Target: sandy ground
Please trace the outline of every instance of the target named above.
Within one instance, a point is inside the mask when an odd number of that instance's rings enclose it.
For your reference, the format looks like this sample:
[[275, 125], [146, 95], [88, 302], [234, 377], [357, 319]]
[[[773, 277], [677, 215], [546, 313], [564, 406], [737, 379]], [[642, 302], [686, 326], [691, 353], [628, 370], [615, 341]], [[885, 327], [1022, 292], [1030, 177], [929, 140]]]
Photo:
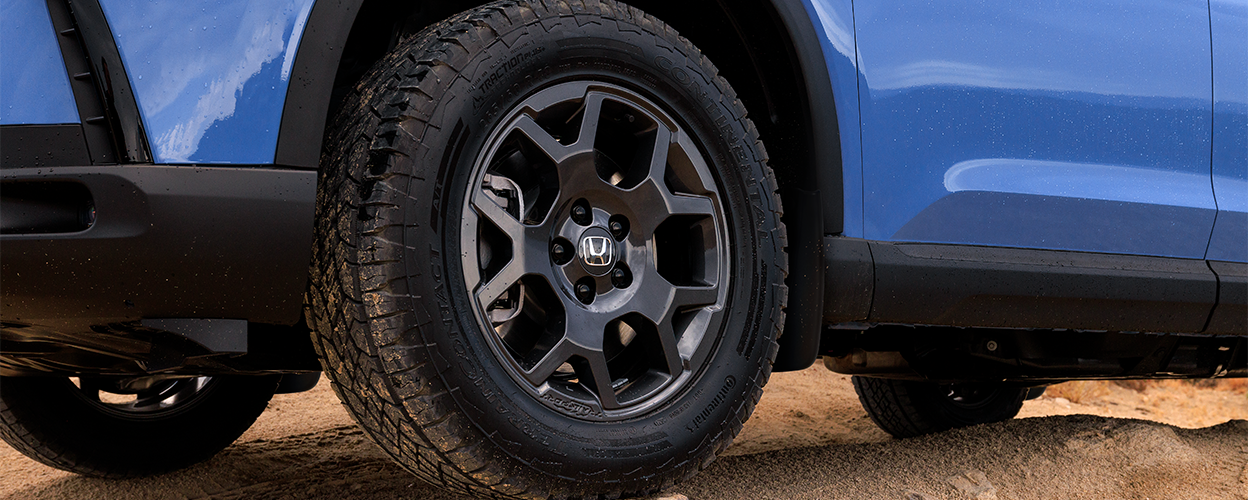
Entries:
[[[893, 440], [873, 425], [859, 405], [848, 378], [816, 366], [802, 372], [775, 374], [754, 416], [729, 451], [698, 476], [657, 498], [676, 499], [888, 499], [911, 500], [958, 499], [1248, 499], [1248, 385], [1241, 380], [1199, 386], [1186, 382], [1135, 383], [1083, 382], [1055, 385], [1044, 397], [1026, 403], [1019, 419], [906, 440]], [[84, 478], [45, 467], [0, 444], [0, 499], [339, 498], [461, 500], [420, 483], [391, 462], [354, 425], [324, 382], [308, 393], [277, 396], [264, 415], [237, 443], [210, 461], [180, 472], [141, 480], [109, 481]]]

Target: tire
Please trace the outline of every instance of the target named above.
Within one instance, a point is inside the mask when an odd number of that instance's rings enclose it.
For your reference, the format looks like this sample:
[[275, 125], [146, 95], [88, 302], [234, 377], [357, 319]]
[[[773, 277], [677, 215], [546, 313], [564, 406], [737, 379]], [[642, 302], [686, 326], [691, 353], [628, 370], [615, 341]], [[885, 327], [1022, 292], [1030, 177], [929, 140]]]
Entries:
[[785, 237], [775, 179], [753, 125], [732, 90], [698, 49], [659, 21], [619, 2], [497, 2], [453, 17], [402, 43], [359, 83], [330, 128], [319, 187], [309, 318], [325, 372], [352, 416], [391, 457], [423, 480], [456, 492], [507, 498], [610, 498], [654, 492], [691, 476], [726, 448], [753, 410], [770, 373], [787, 293]]
[[872, 420], [882, 429], [897, 438], [913, 437], [962, 427], [1008, 420], [1017, 415], [1030, 389], [994, 384], [942, 384], [853, 376], [852, 382], [861, 403]]
[[[224, 376], [175, 379], [137, 378], [82, 378], [75, 381], [62, 377], [0, 377], [0, 438], [28, 457], [55, 468], [87, 476], [110, 478], [128, 478], [174, 471], [208, 459], [228, 446], [246, 431], [266, 407], [276, 388], [277, 377]], [[119, 394], [131, 394], [130, 402], [120, 401]], [[150, 388], [135, 387], [149, 381]]]

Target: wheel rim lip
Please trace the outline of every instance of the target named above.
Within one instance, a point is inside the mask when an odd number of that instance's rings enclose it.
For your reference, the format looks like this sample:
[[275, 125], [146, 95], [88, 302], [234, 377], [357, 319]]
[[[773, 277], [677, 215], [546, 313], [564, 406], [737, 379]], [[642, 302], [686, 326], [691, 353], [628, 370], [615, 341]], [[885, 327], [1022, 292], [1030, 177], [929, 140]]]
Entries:
[[[96, 399], [88, 395], [89, 389], [83, 387], [82, 377], [78, 386], [67, 380], [74, 394], [89, 405], [111, 416], [127, 420], [158, 420], [171, 417], [182, 413], [197, 405], [206, 395], [214, 390], [220, 381], [217, 377], [201, 376], [170, 380], [157, 391], [137, 391], [135, 402], [119, 403], [111, 403], [99, 400], [98, 392], [106, 392], [112, 394], [127, 394], [98, 389]], [[140, 401], [147, 401], [151, 404], [140, 405]]]
[[990, 406], [1002, 391], [1000, 387], [995, 387], [971, 384], [950, 384], [940, 386], [940, 390], [947, 393], [942, 397], [951, 405], [962, 410], [979, 410]]
[[[666, 126], [683, 134], [686, 129], [654, 102], [632, 90], [599, 80], [583, 79], [558, 82], [539, 87], [511, 108], [491, 131], [474, 161], [461, 211], [460, 240], [463, 277], [474, 319], [491, 352], [511, 378], [532, 397], [547, 407], [574, 418], [591, 421], [614, 421], [636, 417], [664, 404], [689, 386], [711, 362], [723, 325], [726, 306], [732, 286], [731, 262], [727, 252], [731, 245], [727, 216], [720, 199], [721, 185], [709, 168], [708, 156], [691, 136], [681, 136], [693, 146], [685, 150], [690, 156], [697, 155], [700, 166], [699, 174], [709, 180], [715, 210], [712, 216], [716, 241], [714, 251], [718, 269], [717, 277], [718, 298], [714, 305], [702, 307], [710, 313], [691, 358], [685, 360], [685, 369], [677, 376], [668, 378], [659, 388], [619, 409], [604, 409], [594, 401], [587, 401], [551, 387], [549, 378], [535, 386], [524, 377], [523, 370], [494, 329], [483, 306], [474, 292], [480, 283], [476, 232], [480, 221], [472, 203], [473, 190], [479, 188], [492, 160], [514, 128], [513, 124], [525, 110], [539, 112], [553, 105], [584, 98], [592, 91], [604, 92]], [[622, 241], [617, 241], [618, 261], [625, 262], [624, 255], [653, 249], [653, 240], [636, 242], [631, 233]], [[577, 97], [561, 99], [542, 99], [544, 93], [558, 87], [576, 88]], [[629, 301], [635, 286], [627, 290], [613, 289], [615, 302]], [[561, 224], [550, 224], [552, 237], [567, 237]], [[548, 283], [558, 293], [570, 293], [569, 283]], [[552, 275], [569, 281], [552, 261]], [[549, 209], [548, 218], [564, 209], [557, 205]], [[630, 215], [638, 210], [621, 202]], [[580, 260], [579, 250], [573, 247], [573, 260]], [[584, 306], [589, 312], [600, 312], [591, 305]], [[549, 397], [552, 393], [558, 394], [563, 400]], [[589, 405], [590, 411], [575, 406]], [[629, 259], [630, 266], [639, 260]]]

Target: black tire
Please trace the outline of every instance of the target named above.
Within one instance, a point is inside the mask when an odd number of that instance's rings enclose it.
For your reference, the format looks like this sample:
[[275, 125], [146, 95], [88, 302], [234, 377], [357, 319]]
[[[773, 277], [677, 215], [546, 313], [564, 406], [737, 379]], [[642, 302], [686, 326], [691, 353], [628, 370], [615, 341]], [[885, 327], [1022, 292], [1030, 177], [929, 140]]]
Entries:
[[[118, 389], [126, 380], [113, 378], [80, 379], [76, 382], [64, 377], [0, 377], [0, 438], [28, 457], [55, 468], [88, 476], [110, 478], [128, 478], [169, 472], [206, 460], [225, 448], [245, 432], [263, 411], [276, 389], [278, 377], [225, 376], [160, 381], [143, 390]], [[108, 398], [107, 394], [136, 393], [130, 403]]]
[[[610, 498], [654, 492], [691, 476], [725, 449], [750, 415], [770, 374], [787, 292], [785, 238], [776, 183], [757, 133], [731, 88], [694, 46], [657, 20], [619, 2], [518, 2], [495, 3], [457, 15], [400, 44], [356, 88], [331, 126], [319, 185], [309, 318], [326, 375], [353, 417], [393, 459], [425, 481], [459, 492], [507, 498]], [[589, 247], [584, 266], [555, 256], [555, 242], [528, 237], [525, 227], [569, 228], [573, 221], [613, 237], [580, 235], [578, 241], [613, 242], [611, 259]], [[592, 123], [607, 140], [566, 158], [592, 159], [593, 170], [576, 170], [553, 159], [555, 146], [552, 129], [573, 123], [579, 138], [583, 123]], [[668, 204], [639, 206], [621, 192], [643, 186], [664, 202], [685, 200], [708, 210], [687, 213]], [[622, 158], [653, 158], [655, 144], [666, 144], [668, 161], [634, 179]], [[584, 329], [561, 326], [622, 314], [622, 304], [636, 304], [660, 319], [640, 313]], [[519, 138], [521, 101], [529, 104], [541, 131]], [[504, 176], [493, 159], [505, 157], [533, 174]], [[512, 262], [525, 266], [513, 283], [500, 277]], [[599, 332], [602, 346], [570, 346], [573, 337], [584, 340]], [[599, 189], [577, 202], [569, 198], [576, 189]], [[558, 176], [571, 172], [596, 172], [575, 182]], [[497, 280], [505, 297], [483, 299]], [[487, 195], [520, 200], [480, 205]], [[686, 142], [651, 140], [670, 132]], [[643, 254], [645, 245], [676, 249]], [[518, 348], [517, 335], [532, 342]]]
[[996, 384], [943, 384], [854, 376], [852, 382], [860, 402], [872, 420], [882, 429], [897, 438], [913, 437], [968, 426], [1003, 421], [1013, 418], [1021, 408], [1030, 389]]

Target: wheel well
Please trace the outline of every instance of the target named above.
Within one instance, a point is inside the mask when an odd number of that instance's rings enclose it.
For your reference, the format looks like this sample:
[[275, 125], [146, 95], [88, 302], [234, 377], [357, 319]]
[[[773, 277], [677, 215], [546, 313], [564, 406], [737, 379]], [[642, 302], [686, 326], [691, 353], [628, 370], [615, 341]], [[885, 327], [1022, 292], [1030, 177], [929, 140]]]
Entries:
[[[684, 2], [656, 0], [629, 0], [631, 4], [669, 24], [692, 42], [717, 65], [721, 75], [731, 82], [768, 148], [772, 166], [783, 189], [814, 186], [816, 176], [811, 153], [813, 140], [811, 111], [795, 48], [775, 9], [766, 2], [749, 2], [729, 0], [699, 0]], [[456, 13], [485, 3], [476, 0], [431, 1], [366, 0], [361, 6], [344, 49], [335, 77], [334, 96], [328, 115], [333, 116], [341, 99], [370, 68], [404, 38]]]
[[[836, 139], [835, 112], [831, 107], [831, 89], [808, 89], [811, 75], [821, 71], [826, 82], [826, 67], [803, 68], [803, 59], [808, 66], [823, 66], [814, 36], [792, 33], [776, 3], [739, 0], [627, 0], [635, 6], [667, 23], [696, 45], [732, 85], [764, 141], [786, 208], [783, 219], [788, 229], [790, 264], [788, 317], [775, 366], [777, 371], [806, 368], [816, 359], [822, 325], [824, 269], [822, 242], [824, 233], [840, 233], [841, 187], [839, 143]], [[342, 100], [371, 67], [402, 40], [451, 15], [486, 3], [478, 0], [422, 1], [366, 0], [361, 3], [336, 70], [328, 117], [335, 115]], [[789, 11], [789, 26], [807, 22], [802, 5], [784, 0], [773, 0]], [[799, 54], [797, 41], [818, 56]]]

